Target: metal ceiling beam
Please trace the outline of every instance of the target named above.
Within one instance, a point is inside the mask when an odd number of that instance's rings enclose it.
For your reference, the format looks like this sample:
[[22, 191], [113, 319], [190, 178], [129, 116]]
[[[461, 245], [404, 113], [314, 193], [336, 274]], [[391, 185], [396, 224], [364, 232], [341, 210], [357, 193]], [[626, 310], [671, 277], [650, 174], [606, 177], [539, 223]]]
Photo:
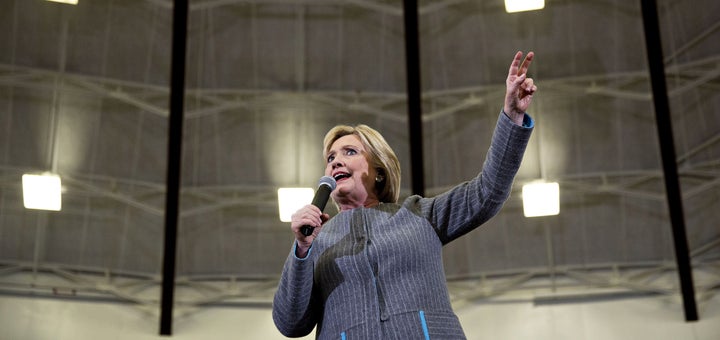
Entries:
[[[290, 5], [313, 6], [352, 6], [388, 15], [397, 16], [402, 16], [402, 9], [398, 7], [386, 4], [380, 1], [366, 0], [203, 0], [196, 0], [190, 6], [190, 12], [195, 11], [233, 5], [246, 5], [250, 4], [263, 5]], [[419, 7], [418, 14], [422, 16], [437, 12], [451, 6], [471, 1], [469, 0], [444, 0], [442, 1], [429, 1], [428, 4]], [[171, 9], [172, 5], [171, 0], [146, 0], [150, 3], [166, 9]]]
[[447, 8], [447, 7], [469, 1], [470, 0], [447, 0], [439, 1], [435, 0], [430, 2], [426, 5], [420, 7], [418, 10], [419, 15], [421, 16], [436, 12], [443, 9]]
[[487, 298], [500, 295], [521, 286], [534, 278], [539, 273], [534, 271], [529, 271], [529, 272], [513, 275], [508, 279], [501, 279], [496, 282], [490, 283], [484, 277], [478, 281], [471, 281], [470, 288], [466, 290], [458, 290], [455, 294], [451, 294], [451, 303], [454, 305], [458, 304], [461, 300], [476, 300], [482, 298]]
[[720, 64], [714, 69], [710, 70], [704, 74], [704, 75], [686, 83], [680, 86], [674, 88], [667, 94], [671, 97], [675, 97], [686, 92], [693, 90], [699, 87], [704, 84], [716, 79], [716, 78], [720, 77]]
[[[353, 6], [389, 15], [398, 16], [402, 16], [402, 11], [400, 8], [382, 3], [383, 2], [368, 0], [204, 0], [206, 1], [196, 0], [190, 6], [191, 11], [214, 8], [231, 5], [246, 5], [250, 4], [265, 5], [289, 5], [312, 6]], [[162, 0], [146, 0], [163, 7], [168, 7]]]
[[[168, 93], [167, 87], [149, 84], [50, 71], [41, 69], [0, 64], [0, 85], [50, 91], [54, 90], [56, 81], [64, 82], [62, 93], [83, 93], [111, 98], [163, 117], [169, 115], [159, 100], [166, 100]], [[648, 101], [653, 97], [644, 89], [633, 90], [626, 84], [648, 84], [647, 71], [623, 72], [543, 80], [543, 87], [549, 96], [549, 89], [563, 93], [583, 95], [591, 94], [631, 100]], [[187, 118], [198, 118], [242, 108], [252, 110], [255, 105], [265, 105], [269, 102], [298, 95], [298, 92], [283, 90], [237, 89], [187, 89], [186, 97], [209, 105], [187, 112]], [[400, 113], [381, 107], [377, 100], [383, 98], [397, 108], [403, 107], [398, 103], [404, 103], [404, 93], [394, 93], [343, 91], [306, 91], [301, 94], [308, 98], [330, 103], [337, 107], [376, 115], [382, 118], [406, 120]], [[427, 122], [449, 115], [471, 106], [468, 101], [490, 102], [504, 93], [501, 85], [490, 85], [438, 90], [422, 91], [423, 102], [436, 100], [437, 111], [423, 113], [423, 120]], [[720, 76], [720, 55], [667, 68], [667, 74], [680, 76], [681, 85], [671, 90], [671, 95], [675, 96], [709, 84]], [[156, 96], [155, 102], [144, 99]]]
[[188, 110], [186, 116], [187, 119], [195, 119], [222, 113], [225, 112], [238, 109], [250, 109], [251, 107], [247, 102], [241, 101], [237, 101], [233, 102], [227, 102], [213, 106], [210, 106], [195, 110]]
[[690, 256], [694, 258], [700, 256], [705, 253], [714, 248], [720, 248], [720, 237], [718, 237], [713, 240], [701, 246], [695, 248], [690, 254]]
[[669, 64], [673, 62], [678, 56], [686, 52], [698, 43], [704, 40], [714, 33], [715, 31], [720, 30], [720, 20], [702, 32], [698, 34], [692, 39], [673, 51], [673, 53], [668, 56], [664, 59], [664, 64]]
[[[567, 189], [567, 193], [594, 194], [609, 194], [658, 202], [666, 200], [662, 189], [662, 172], [658, 170], [644, 170], [642, 171], [624, 171], [576, 174], [551, 178]], [[164, 210], [155, 203], [165, 193], [164, 186], [159, 183], [152, 183], [86, 174], [63, 174], [63, 178], [67, 180], [66, 195], [82, 196], [87, 195], [107, 198], [120, 204], [136, 208], [154, 216], [161, 216]], [[277, 204], [275, 196], [266, 194], [274, 192], [274, 187], [270, 186], [237, 185], [233, 186], [183, 186], [181, 193], [185, 202], [180, 213], [180, 218], [211, 213], [227, 209], [250, 207], [270, 207]], [[686, 168], [679, 174], [695, 180], [686, 182], [682, 197], [686, 200], [720, 186], [720, 173], [716, 171], [708, 171], [702, 170], [705, 165], [698, 163]], [[0, 188], [16, 191], [20, 186], [19, 178], [24, 171], [19, 169], [0, 167], [4, 171], [12, 171], [12, 175], [7, 173], [0, 180]], [[425, 188], [430, 194], [446, 191], [447, 187]], [[94, 218], [107, 219], [107, 215], [91, 212]], [[82, 215], [83, 211], [71, 209], [70, 214]], [[654, 187], [658, 190], [647, 189]], [[407, 192], [402, 195], [411, 194]]]
[[[163, 212], [162, 208], [148, 202], [165, 194], [164, 186], [160, 183], [152, 183], [127, 179], [85, 174], [61, 174], [68, 183], [66, 195], [96, 195], [110, 199], [122, 204], [136, 208], [155, 216], [161, 216]], [[586, 173], [568, 175], [551, 178], [571, 192], [594, 193], [603, 193], [654, 201], [665, 201], [665, 196], [662, 190], [652, 191], [635, 187], [646, 182], [655, 182], [657, 187], [661, 188], [662, 174], [661, 170], [650, 170]], [[192, 186], [186, 185], [181, 188], [182, 197], [197, 197], [201, 202], [188, 200], [180, 213], [182, 218], [234, 207], [275, 205], [277, 200], [274, 196], [262, 194], [275, 191], [273, 186], [236, 185], [232, 186]], [[716, 171], [703, 171], [704, 164], [697, 163], [686, 167], [678, 174], [698, 178], [695, 182], [686, 184], [682, 197], [686, 200], [720, 185], [720, 174]], [[0, 167], [6, 174], [0, 178], [0, 187], [15, 190], [21, 185], [19, 179], [22, 173], [31, 170]], [[448, 187], [427, 188], [428, 193], [444, 192]]]
[[188, 19], [188, 0], [175, 0], [173, 8], [171, 73], [170, 86], [170, 110], [168, 140], [168, 150], [165, 219], [162, 277], [162, 283], [160, 317], [160, 335], [171, 335], [172, 331], [177, 247], [177, 237], [179, 214], [180, 182], [182, 163], [182, 145], [184, 113], [186, 60]]
[[374, 115], [383, 119], [388, 119], [392, 121], [404, 123], [407, 121], [407, 116], [399, 116], [397, 113], [383, 109], [368, 103], [346, 101], [329, 95], [314, 93], [308, 95], [310, 95], [313, 100], [323, 103], [328, 104], [340, 109]]
[[713, 180], [691, 188], [686, 190], [682, 195], [682, 199], [687, 199], [696, 196], [701, 193], [720, 185], [720, 175]]
[[703, 150], [704, 150], [713, 145], [720, 142], [720, 133], [717, 133], [704, 142], [692, 148], [684, 154], [678, 157], [677, 161], [681, 164], [687, 162], [689, 158]]
[[407, 106], [409, 138], [410, 157], [411, 183], [412, 193], [421, 196], [425, 196], [425, 180], [424, 175], [422, 113], [420, 48], [420, 43], [417, 0], [403, 0], [403, 11], [405, 39], [405, 47]]
[[[153, 276], [145, 273], [125, 273], [104, 268], [86, 267], [40, 263], [34, 275], [31, 263], [2, 261], [0, 265], [0, 295], [16, 295], [31, 294], [35, 296], [57, 297], [81, 300], [90, 298], [110, 302], [130, 303], [152, 316], [157, 316], [156, 311], [159, 304], [156, 293], [162, 283]], [[555, 272], [557, 282], [555, 286], [563, 290], [549, 296], [561, 296], [570, 290], [579, 295], [592, 294], [595, 289], [610, 293], [641, 292], [670, 296], [676, 293], [673, 264], [666, 262], [648, 262], [644, 263], [610, 263], [556, 267]], [[242, 277], [226, 275], [194, 275], [178, 277], [175, 282], [180, 289], [177, 304], [181, 307], [180, 314], [185, 315], [208, 306], [241, 305], [270, 307], [274, 289], [277, 285], [277, 277], [260, 276], [256, 277]], [[448, 277], [448, 285], [453, 304], [457, 305], [479, 299], [496, 298], [510, 293], [527, 291], [536, 296], [543, 290], [550, 290], [553, 285], [547, 282], [550, 275], [546, 267], [520, 270], [487, 272], [459, 277]], [[703, 274], [698, 284], [704, 288], [700, 292], [703, 301], [720, 290], [719, 260], [697, 263], [695, 269]]]
[[452, 115], [460, 111], [464, 110], [484, 104], [486, 101], [484, 97], [478, 97], [472, 94], [463, 99], [457, 102], [440, 109], [432, 111], [422, 116], [422, 122], [429, 122], [447, 116]]
[[121, 89], [108, 89], [99, 84], [85, 80], [76, 78], [71, 81], [78, 86], [99, 95], [108, 97], [137, 107], [148, 112], [167, 118], [168, 116], [168, 110], [165, 108], [145, 102], [130, 94], [125, 92]]
[[653, 95], [653, 99], [663, 168], [668, 205], [672, 227], [676, 258], [686, 321], [698, 321], [698, 315], [687, 238], [686, 234], [683, 207], [676, 160], [674, 141], [663, 56], [657, 7], [655, 0], [641, 0], [641, 8], [649, 69]]
[[157, 216], [162, 216], [164, 212], [162, 209], [140, 201], [138, 201], [127, 195], [118, 193], [100, 188], [87, 182], [69, 176], [63, 175], [62, 178], [67, 181], [84, 189], [115, 200], [122, 203], [139, 209]]

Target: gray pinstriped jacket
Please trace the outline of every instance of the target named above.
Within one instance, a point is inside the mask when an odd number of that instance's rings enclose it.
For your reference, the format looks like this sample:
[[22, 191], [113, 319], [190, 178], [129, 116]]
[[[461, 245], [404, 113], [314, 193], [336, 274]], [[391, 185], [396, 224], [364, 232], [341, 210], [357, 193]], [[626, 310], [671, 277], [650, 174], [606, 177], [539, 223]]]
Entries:
[[316, 337], [322, 339], [463, 339], [465, 335], [459, 322], [451, 307], [441, 256], [442, 246], [474, 229], [495, 215], [509, 196], [514, 177], [519, 167], [533, 127], [533, 120], [526, 114], [524, 127], [515, 124], [501, 112], [482, 171], [477, 177], [433, 198], [410, 197], [400, 204], [384, 204], [371, 208], [360, 208], [341, 212], [327, 222], [313, 244], [308, 255], [302, 259], [296, 257], [294, 246], [286, 261], [273, 305], [273, 319], [279, 331], [287, 337], [307, 336], [317, 324]]

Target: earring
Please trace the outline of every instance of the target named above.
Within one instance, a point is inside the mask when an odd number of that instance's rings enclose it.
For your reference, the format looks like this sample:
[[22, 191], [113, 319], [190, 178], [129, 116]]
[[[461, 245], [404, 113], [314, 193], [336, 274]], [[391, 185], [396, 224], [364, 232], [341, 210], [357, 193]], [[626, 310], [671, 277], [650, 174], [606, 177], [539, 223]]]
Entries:
[[378, 174], [379, 175], [376, 175], [375, 181], [378, 182], [378, 183], [383, 181], [384, 179], [384, 177], [383, 176]]

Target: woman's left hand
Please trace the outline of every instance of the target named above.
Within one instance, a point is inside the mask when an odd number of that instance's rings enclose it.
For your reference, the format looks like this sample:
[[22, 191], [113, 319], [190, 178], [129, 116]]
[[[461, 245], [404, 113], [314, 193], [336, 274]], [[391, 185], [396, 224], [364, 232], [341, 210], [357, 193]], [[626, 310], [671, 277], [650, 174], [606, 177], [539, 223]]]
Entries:
[[534, 57], [534, 52], [529, 52], [521, 65], [522, 55], [522, 51], [518, 51], [515, 56], [510, 66], [508, 76], [506, 80], [506, 93], [504, 107], [504, 112], [514, 121], [519, 125], [523, 124], [524, 115], [528, 108], [532, 100], [533, 95], [537, 89], [533, 82], [533, 78], [527, 78], [527, 71]]

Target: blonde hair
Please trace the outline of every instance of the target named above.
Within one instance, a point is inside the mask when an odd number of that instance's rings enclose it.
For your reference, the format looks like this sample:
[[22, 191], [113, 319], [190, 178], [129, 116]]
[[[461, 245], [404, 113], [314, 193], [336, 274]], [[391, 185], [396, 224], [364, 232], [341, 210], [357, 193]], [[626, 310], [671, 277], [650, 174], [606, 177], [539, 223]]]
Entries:
[[370, 164], [380, 175], [384, 176], [384, 180], [376, 183], [375, 187], [376, 193], [380, 202], [393, 203], [397, 203], [400, 192], [400, 187], [401, 173], [399, 160], [392, 149], [380, 133], [366, 125], [362, 124], [356, 126], [338, 125], [331, 129], [326, 135], [324, 139], [324, 155], [327, 155], [334, 142], [340, 138], [349, 135], [354, 135], [358, 137], [370, 156]]

